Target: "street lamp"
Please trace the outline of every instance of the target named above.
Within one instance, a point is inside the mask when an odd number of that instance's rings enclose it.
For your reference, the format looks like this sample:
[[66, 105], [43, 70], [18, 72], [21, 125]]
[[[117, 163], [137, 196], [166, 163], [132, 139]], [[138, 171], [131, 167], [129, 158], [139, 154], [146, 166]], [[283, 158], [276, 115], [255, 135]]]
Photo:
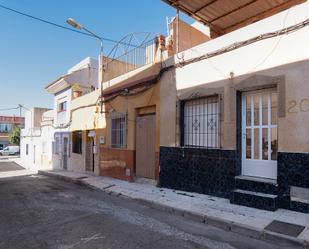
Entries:
[[78, 23], [73, 19], [72, 18], [68, 18], [66, 21], [68, 24], [77, 29], [86, 31], [88, 33], [93, 37], [98, 39], [100, 42], [100, 53], [99, 57], [100, 69], [100, 80], [101, 98], [101, 109], [100, 111], [102, 115], [103, 111], [103, 72], [104, 68], [103, 61], [103, 41], [102, 37], [99, 36], [88, 29], [82, 25]]

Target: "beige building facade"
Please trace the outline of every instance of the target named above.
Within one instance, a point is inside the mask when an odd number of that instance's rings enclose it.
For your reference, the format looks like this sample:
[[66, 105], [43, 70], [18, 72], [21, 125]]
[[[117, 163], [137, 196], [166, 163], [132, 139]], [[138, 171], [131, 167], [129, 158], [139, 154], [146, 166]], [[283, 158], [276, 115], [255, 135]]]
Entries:
[[[133, 181], [144, 178], [154, 181], [160, 186], [228, 198], [232, 203], [269, 210], [285, 208], [303, 212], [309, 212], [308, 198], [309, 194], [309, 130], [308, 71], [309, 61], [307, 16], [309, 4], [305, 3], [291, 9], [292, 3], [276, 6], [269, 6], [265, 3], [265, 11], [274, 11], [254, 20], [247, 21], [244, 15], [230, 16], [231, 11], [212, 20], [192, 15], [198, 20], [209, 24], [210, 34], [185, 23], [177, 17], [171, 20], [167, 37], [158, 36], [143, 48], [141, 64], [126, 59], [135, 57], [141, 48], [132, 51], [121, 58], [103, 58], [103, 70], [99, 72], [98, 81], [104, 84], [93, 84], [90, 91], [79, 91], [61, 77], [47, 88], [58, 98], [69, 97], [67, 106], [60, 105], [60, 111], [66, 110], [66, 116], [57, 116], [56, 120], [67, 120], [58, 126], [59, 134], [55, 133], [55, 142], [60, 137], [62, 152], [53, 156], [53, 164], [58, 168]], [[180, 0], [178, 7], [189, 14], [192, 2], [188, 0]], [[248, 4], [250, 11], [240, 10], [246, 14], [257, 9]], [[189, 7], [184, 10], [180, 7], [186, 3]], [[175, 0], [165, 0], [171, 4]]]

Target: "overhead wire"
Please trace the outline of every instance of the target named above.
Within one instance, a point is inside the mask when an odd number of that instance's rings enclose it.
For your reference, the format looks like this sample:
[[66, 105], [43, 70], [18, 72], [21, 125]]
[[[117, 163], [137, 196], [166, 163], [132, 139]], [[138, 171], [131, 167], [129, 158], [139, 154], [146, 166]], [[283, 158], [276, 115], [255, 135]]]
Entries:
[[[0, 8], [5, 9], [7, 10], [15, 13], [32, 19], [60, 28], [70, 31], [80, 34], [85, 35], [90, 37], [94, 37], [92, 34], [78, 30], [61, 25], [48, 20], [37, 17], [11, 8], [0, 4]], [[105, 41], [114, 43], [118, 43], [129, 46], [136, 47], [132, 44], [129, 44], [125, 42], [114, 40], [109, 38], [103, 37], [100, 36], [101, 39]]]
[[5, 111], [16, 110], [20, 108], [21, 107], [16, 107], [14, 108], [0, 108], [0, 111]]
[[295, 32], [309, 25], [309, 18], [301, 22], [296, 24], [276, 31], [262, 34], [249, 39], [243, 41], [235, 42], [227, 46], [202, 55], [197, 57], [176, 63], [174, 67], [182, 67], [187, 65], [214, 57], [219, 55], [233, 51], [242, 47], [244, 47], [257, 42], [260, 41], [276, 37], [278, 36], [287, 35], [291, 33]]
[[[268, 54], [258, 63], [257, 64], [257, 65], [252, 68], [248, 73], [250, 73], [254, 71], [260, 66], [264, 64], [271, 56], [275, 51], [279, 45], [283, 37], [284, 36], [279, 36], [278, 40], [277, 40], [272, 48]], [[282, 26], [284, 26], [281, 28], [285, 28], [286, 26], [286, 22], [290, 12], [290, 9], [289, 9], [286, 14], [283, 20]]]

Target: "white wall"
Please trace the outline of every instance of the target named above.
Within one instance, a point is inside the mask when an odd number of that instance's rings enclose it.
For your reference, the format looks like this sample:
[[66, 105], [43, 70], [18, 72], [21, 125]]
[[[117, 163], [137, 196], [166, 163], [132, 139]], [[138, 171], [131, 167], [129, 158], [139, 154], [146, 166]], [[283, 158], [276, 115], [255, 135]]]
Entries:
[[[54, 100], [54, 111], [56, 115], [55, 114], [54, 125], [56, 126], [65, 125], [69, 123], [70, 119], [71, 102], [72, 96], [72, 92], [71, 88], [68, 89], [63, 91], [55, 95]], [[65, 101], [67, 102], [66, 111], [62, 112], [63, 113], [58, 113], [58, 104]]]
[[[37, 113], [33, 111], [26, 111], [25, 116], [25, 128], [21, 130], [20, 154], [21, 162], [22, 166], [28, 169], [34, 170], [45, 169], [52, 169], [52, 146], [54, 130], [52, 126], [51, 127], [52, 121], [50, 115], [53, 112], [49, 111], [43, 113], [39, 113], [44, 117], [45, 113], [49, 113], [50, 121], [44, 121], [44, 118], [43, 119], [44, 126], [34, 127], [32, 123], [33, 117], [32, 118], [33, 113]], [[28, 155], [26, 152], [26, 147], [28, 144]], [[45, 144], [43, 152], [43, 143]], [[39, 116], [35, 118], [40, 118]]]
[[[41, 162], [41, 156], [42, 150], [41, 141], [41, 137], [39, 136], [26, 136], [28, 137], [24, 137], [21, 139], [20, 148], [20, 154], [22, 166], [26, 168], [26, 169], [37, 170], [40, 168]], [[28, 144], [28, 154], [26, 154], [26, 147]]]
[[96, 68], [97, 70], [98, 66], [98, 60], [95, 59], [90, 57], [88, 57], [86, 58], [75, 65], [68, 70], [68, 74], [81, 69], [89, 66], [92, 68]]
[[[289, 63], [304, 60], [309, 58], [309, 51], [308, 47], [309, 41], [309, 26], [300, 30], [290, 34], [258, 42], [242, 48], [205, 60], [182, 67], [178, 68], [176, 71], [177, 89], [181, 89], [229, 78], [230, 72], [234, 73], [235, 77], [246, 74], [251, 73]], [[308, 18], [309, 8], [309, 1], [293, 8], [266, 19], [230, 33], [185, 51], [179, 57], [186, 59], [194, 58], [202, 55], [211, 52], [238, 41], [243, 41], [261, 34], [273, 31], [296, 24]], [[178, 61], [176, 55], [173, 60]]]
[[25, 122], [24, 129], [30, 129], [32, 126], [32, 112], [28, 110], [26, 110], [25, 113]]

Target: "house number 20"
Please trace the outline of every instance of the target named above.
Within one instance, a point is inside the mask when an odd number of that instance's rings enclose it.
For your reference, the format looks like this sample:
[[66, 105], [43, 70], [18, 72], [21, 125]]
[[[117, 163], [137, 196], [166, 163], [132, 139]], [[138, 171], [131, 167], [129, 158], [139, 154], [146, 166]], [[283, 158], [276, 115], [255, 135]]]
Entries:
[[305, 112], [309, 112], [309, 99], [302, 99], [299, 101], [293, 100], [289, 101], [288, 106], [288, 113], [292, 113]]

